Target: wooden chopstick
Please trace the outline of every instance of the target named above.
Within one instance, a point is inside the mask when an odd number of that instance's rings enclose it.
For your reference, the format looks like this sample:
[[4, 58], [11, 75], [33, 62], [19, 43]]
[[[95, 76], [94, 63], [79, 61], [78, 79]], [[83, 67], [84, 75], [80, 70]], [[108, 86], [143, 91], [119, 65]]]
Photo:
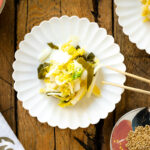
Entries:
[[107, 68], [116, 72], [118, 72], [125, 75], [136, 79], [147, 83], [150, 83], [150, 80], [136, 75], [126, 72], [124, 72], [115, 68], [108, 66], [104, 66]]
[[[122, 88], [133, 91], [145, 94], [150, 95], [150, 91], [148, 91], [140, 89], [127, 86], [123, 85], [118, 85], [120, 84], [105, 81], [102, 81], [103, 85], [104, 84], [110, 85]], [[114, 71], [125, 75], [136, 79], [150, 84], [150, 80], [136, 75], [126, 72], [124, 72], [115, 68], [108, 66], [101, 66], [106, 68]]]
[[148, 91], [140, 89], [127, 86], [121, 85], [118, 84], [105, 81], [102, 81], [103, 85], [104, 84], [110, 85], [122, 88], [136, 92], [145, 94], [150, 95], [150, 91]]

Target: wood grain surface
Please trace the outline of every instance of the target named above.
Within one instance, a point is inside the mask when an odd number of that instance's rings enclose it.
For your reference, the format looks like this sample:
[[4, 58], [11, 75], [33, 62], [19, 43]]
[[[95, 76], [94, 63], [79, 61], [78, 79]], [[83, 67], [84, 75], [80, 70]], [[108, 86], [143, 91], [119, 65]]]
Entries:
[[[22, 103], [16, 99], [16, 95], [13, 89], [13, 81], [11, 76], [13, 71], [12, 66], [15, 51], [18, 47], [19, 43], [23, 40], [26, 33], [30, 32], [33, 26], [38, 25], [41, 21], [50, 19], [51, 17], [58, 16], [67, 15], [69, 16], [76, 15], [80, 17], [87, 17], [91, 21], [97, 22], [99, 26], [107, 29], [108, 34], [114, 36], [115, 42], [119, 44], [121, 49], [121, 53], [125, 56], [125, 62], [128, 72], [148, 78], [150, 77], [150, 71], [149, 67], [150, 63], [150, 55], [146, 54], [145, 51], [141, 51], [137, 49], [136, 45], [130, 42], [127, 36], [124, 35], [121, 28], [118, 23], [118, 19], [115, 13], [115, 6], [113, 0], [8, 0], [4, 9], [0, 17], [0, 34], [1, 38], [0, 43], [0, 63], [1, 67], [0, 72], [0, 111], [1, 111], [11, 127], [13, 129], [26, 150], [109, 150], [109, 144], [111, 131], [116, 121], [125, 113], [135, 108], [145, 106], [150, 106], [150, 98], [149, 96], [129, 91], [125, 91], [120, 102], [116, 105], [116, 109], [111, 113], [110, 113], [106, 119], [102, 120], [96, 125], [91, 125], [85, 129], [72, 130], [68, 129], [62, 130], [56, 127], [56, 128], [51, 127], [46, 124], [41, 124], [37, 119], [30, 116], [28, 112], [22, 107]], [[150, 90], [150, 85], [127, 77], [126, 85], [141, 88], [146, 90]]]
[[[98, 6], [98, 22], [99, 26], [107, 29], [108, 34], [112, 35], [113, 37], [113, 11], [112, 13], [113, 2], [110, 0], [105, 1], [103, 0], [104, 1], [99, 1]], [[110, 113], [109, 113], [108, 117], [105, 120], [101, 121], [100, 122], [97, 126], [98, 126], [98, 129], [97, 134], [101, 137], [100, 139], [102, 144], [99, 146], [98, 144], [98, 149], [107, 150], [111, 149], [110, 148], [109, 141], [110, 141], [111, 131], [114, 125], [114, 112]]]
[[[12, 68], [12, 64], [14, 60], [15, 44], [15, 11], [14, 0], [10, 0], [8, 4], [7, 2], [4, 9], [3, 8], [3, 12], [0, 16], [0, 110], [14, 131], [15, 133], [16, 129], [15, 110], [15, 93], [13, 89], [13, 85], [12, 74], [13, 70]], [[11, 18], [10, 16], [11, 13]]]

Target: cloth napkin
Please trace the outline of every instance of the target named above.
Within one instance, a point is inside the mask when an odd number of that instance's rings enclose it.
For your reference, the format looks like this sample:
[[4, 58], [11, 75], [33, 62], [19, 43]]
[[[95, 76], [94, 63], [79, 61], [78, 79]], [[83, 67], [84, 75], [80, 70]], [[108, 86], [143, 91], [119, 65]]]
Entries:
[[23, 146], [21, 144], [11, 129], [1, 113], [0, 114], [0, 150], [24, 150]]

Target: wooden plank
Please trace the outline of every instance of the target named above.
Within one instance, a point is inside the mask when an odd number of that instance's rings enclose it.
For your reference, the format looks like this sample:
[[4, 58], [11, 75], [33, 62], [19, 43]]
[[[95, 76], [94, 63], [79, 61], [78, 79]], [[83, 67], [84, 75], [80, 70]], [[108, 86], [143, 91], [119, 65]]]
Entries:
[[94, 139], [96, 132], [95, 126], [94, 125], [90, 125], [89, 127], [85, 129], [79, 128], [75, 130], [66, 129], [62, 130], [58, 128], [55, 128], [56, 142], [56, 150], [60, 150], [58, 149], [65, 150], [86, 150], [84, 149], [94, 150], [96, 148], [96, 144], [95, 146], [93, 140], [89, 140], [91, 139], [87, 136], [87, 134], [93, 139]]
[[[98, 7], [98, 22], [99, 26], [105, 28], [107, 30], [108, 34], [113, 35], [113, 28], [112, 30], [113, 26], [112, 13], [112, 1], [110, 0], [101, 0], [100, 2], [99, 0]], [[100, 146], [98, 146], [99, 150], [101, 148], [102, 150], [106, 150], [110, 149], [110, 143], [109, 145], [110, 139], [110, 137], [112, 129], [114, 124], [113, 125], [114, 116], [114, 112], [110, 113], [109, 113], [108, 117], [103, 121], [99, 121], [101, 122], [97, 125], [99, 129], [97, 132], [97, 133], [101, 138], [98, 139], [102, 141], [99, 141], [102, 143], [100, 148]], [[100, 134], [102, 135], [99, 135]]]
[[[88, 148], [93, 150], [97, 147], [96, 146], [91, 140], [90, 141], [86, 134], [88, 133], [92, 138], [95, 137], [96, 131], [96, 129], [94, 125], [92, 125], [86, 129], [82, 129], [80, 128], [76, 130], [72, 130], [68, 129], [62, 130], [58, 128], [55, 129], [56, 139], [56, 149], [59, 150], [82, 150]], [[93, 5], [92, 0], [73, 0], [69, 3], [68, 4], [68, 0], [61, 0], [61, 15], [67, 15], [69, 16], [76, 15], [80, 17], [87, 17], [90, 21], [94, 21], [95, 18], [94, 17], [91, 12], [92, 10], [93, 12]]]
[[61, 0], [61, 15], [66, 15], [71, 16], [75, 15], [79, 17], [87, 17], [90, 21], [94, 21], [95, 19], [91, 12], [95, 11], [94, 10], [93, 8], [93, 4], [92, 0], [72, 0], [69, 4], [67, 0]]
[[[49, 150], [54, 149], [55, 145], [54, 138], [54, 128], [51, 127], [46, 124], [42, 124], [38, 122], [36, 118], [32, 118], [26, 110], [22, 107], [22, 103], [18, 101], [18, 136], [23, 145], [24, 145], [25, 149], [30, 150], [39, 150], [43, 149], [44, 150]], [[60, 2], [57, 0], [56, 1], [50, 0], [31, 0], [33, 1], [25, 0], [20, 0], [18, 4], [17, 25], [17, 43], [24, 39], [23, 38], [25, 34], [25, 33], [29, 32], [34, 25], [38, 25], [41, 21], [50, 19], [53, 16], [59, 16], [60, 14]]]
[[[146, 78], [150, 78], [150, 68], [149, 70], [150, 59], [149, 55], [144, 52], [146, 51], [142, 51], [137, 48], [135, 44], [131, 43], [128, 38], [122, 31], [122, 29], [118, 23], [118, 18], [115, 13], [114, 16], [114, 34], [116, 41], [120, 46], [122, 54], [125, 56], [125, 63], [127, 68], [127, 72], [129, 72], [137, 75], [142, 76]], [[130, 91], [125, 91], [122, 97], [122, 98], [121, 102], [117, 105], [116, 110], [116, 121], [125, 113], [131, 110], [139, 107], [148, 106], [150, 105], [150, 97], [147, 95], [137, 93]], [[147, 84], [137, 80], [131, 78], [127, 78], [127, 80], [125, 84], [131, 86], [148, 90], [150, 89], [150, 86]]]
[[99, 26], [104, 28], [106, 29], [108, 34], [112, 35], [113, 34], [112, 31], [113, 24], [112, 15], [112, 5], [113, 5], [111, 0], [101, 0], [98, 4], [98, 22]]
[[35, 150], [39, 150], [43, 149], [45, 150], [54, 149], [54, 129], [46, 124], [47, 123], [43, 124], [41, 123], [35, 118], [31, 117], [27, 111], [23, 109], [22, 104], [21, 102], [18, 102], [18, 135], [19, 139], [23, 145], [26, 150], [31, 149]]
[[15, 132], [16, 131], [15, 114], [15, 96], [14, 91], [12, 85], [13, 85], [12, 74], [13, 70], [12, 69], [12, 63], [14, 59], [14, 55], [15, 41], [14, 42], [15, 34], [15, 27], [14, 29], [15, 23], [15, 11], [14, 0], [10, 0], [8, 3], [7, 1], [5, 7], [3, 10], [2, 14], [0, 14], [0, 34], [1, 38], [0, 43], [0, 62], [1, 66], [0, 73], [0, 110], [11, 127], [14, 131]]

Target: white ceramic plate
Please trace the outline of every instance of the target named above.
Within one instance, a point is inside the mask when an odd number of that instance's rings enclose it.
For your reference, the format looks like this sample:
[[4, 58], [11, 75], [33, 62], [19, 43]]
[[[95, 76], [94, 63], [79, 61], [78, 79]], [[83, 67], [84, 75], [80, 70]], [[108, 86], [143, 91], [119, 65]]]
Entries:
[[122, 85], [125, 81], [125, 76], [115, 72], [109, 70], [105, 68], [101, 69], [101, 74], [97, 82], [101, 90], [101, 97], [95, 97], [93, 96], [88, 99], [84, 98], [75, 105], [70, 107], [62, 108], [58, 105], [58, 100], [52, 97], [48, 97], [40, 94], [39, 91], [43, 83], [38, 79], [37, 72], [37, 68], [40, 63], [38, 59], [38, 56], [41, 51], [46, 48], [48, 42], [52, 42], [57, 43], [57, 45], [61, 44], [67, 41], [71, 36], [75, 36], [79, 37], [80, 41], [80, 46], [85, 48], [88, 52], [92, 52], [99, 58], [100, 62], [104, 65], [109, 65], [124, 71], [127, 69], [123, 63], [125, 57], [120, 53], [120, 49], [118, 45], [114, 43], [113, 37], [108, 35], [105, 29], [99, 28], [97, 24], [93, 22], [89, 22], [88, 18], [79, 18], [75, 16], [70, 17], [66, 16], [59, 17], [61, 18], [54, 17], [48, 21], [44, 21], [38, 26], [33, 27], [30, 33], [26, 34], [24, 40], [19, 45], [19, 50], [15, 54], [16, 61], [13, 64], [13, 78], [15, 81], [14, 87], [17, 92], [17, 98], [23, 102], [23, 107], [29, 111], [30, 115], [36, 117], [41, 122], [47, 122], [49, 125], [54, 127], [57, 126], [62, 129], [67, 127], [73, 129], [80, 127], [84, 128], [89, 126], [91, 124], [96, 124], [101, 119], [107, 117], [108, 113], [114, 110], [115, 104], [119, 102], [121, 98], [121, 94], [123, 91], [123, 89], [107, 85], [102, 86], [100, 83], [100, 80], [104, 80], [117, 83]]
[[139, 49], [143, 50], [144, 48], [149, 55], [150, 53], [150, 21], [145, 23], [143, 23], [143, 18], [141, 15], [141, 11], [142, 5], [140, 1], [141, 0], [115, 0], [116, 8], [116, 13], [118, 16], [118, 20], [119, 24], [123, 27], [123, 32], [127, 35], [129, 36], [129, 40], [134, 43], [136, 43], [136, 45]]

